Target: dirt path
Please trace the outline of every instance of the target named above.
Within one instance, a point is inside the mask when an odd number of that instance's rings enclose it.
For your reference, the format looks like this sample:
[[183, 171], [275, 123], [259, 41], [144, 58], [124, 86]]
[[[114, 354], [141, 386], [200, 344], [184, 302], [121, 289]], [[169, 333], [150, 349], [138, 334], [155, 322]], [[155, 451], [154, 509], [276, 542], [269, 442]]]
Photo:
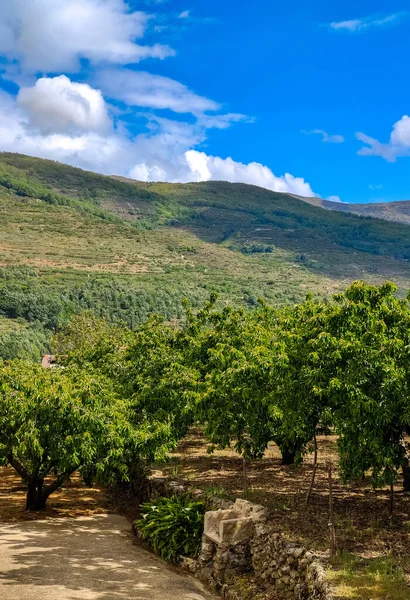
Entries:
[[0, 597], [9, 600], [211, 600], [211, 595], [195, 580], [180, 573], [134, 543], [129, 523], [123, 516], [108, 514], [85, 517], [32, 521], [0, 525]]

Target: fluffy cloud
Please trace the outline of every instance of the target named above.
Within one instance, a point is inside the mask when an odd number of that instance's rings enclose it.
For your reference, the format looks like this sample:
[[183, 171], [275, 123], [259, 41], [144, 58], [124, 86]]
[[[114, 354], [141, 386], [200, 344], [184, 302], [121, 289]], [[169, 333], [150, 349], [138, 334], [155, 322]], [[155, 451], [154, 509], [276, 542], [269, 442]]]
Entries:
[[78, 131], [107, 131], [111, 126], [111, 121], [108, 115], [106, 104], [100, 91], [94, 89], [87, 84], [73, 82], [63, 74], [58, 77], [39, 79], [33, 87], [24, 87], [20, 89], [17, 99], [17, 105], [26, 111], [29, 124], [38, 129], [44, 134], [73, 132]]
[[77, 132], [76, 134], [52, 133], [46, 135], [31, 127], [30, 120], [25, 111], [17, 106], [15, 100], [7, 94], [0, 92], [0, 150], [15, 152], [57, 160], [84, 168], [98, 171], [104, 173], [115, 172], [121, 168], [122, 161], [125, 160], [130, 148], [126, 143], [126, 139], [120, 139], [114, 132], [103, 134], [91, 131]]
[[375, 28], [397, 24], [403, 19], [408, 16], [408, 12], [404, 11], [387, 15], [372, 15], [356, 19], [330, 23], [330, 28], [337, 31], [358, 32], [363, 32], [371, 28]]
[[128, 69], [105, 69], [95, 76], [95, 84], [101, 88], [106, 96], [122, 101], [132, 106], [148, 107], [154, 109], [170, 109], [178, 113], [191, 113], [198, 116], [205, 111], [217, 111], [221, 106], [213, 101], [201, 96], [197, 95], [184, 85], [176, 80], [142, 71], [135, 71]]
[[394, 124], [390, 139], [390, 143], [393, 145], [402, 146], [409, 148], [410, 146], [410, 118], [408, 115], [404, 115], [401, 119]]
[[401, 119], [394, 124], [388, 143], [382, 143], [362, 132], [356, 132], [356, 138], [367, 145], [359, 149], [358, 154], [362, 156], [380, 156], [389, 162], [395, 162], [398, 156], [410, 156], [410, 116], [404, 115]]
[[311, 196], [315, 195], [307, 182], [290, 174], [278, 177], [266, 166], [255, 162], [247, 164], [237, 162], [230, 158], [225, 159], [207, 155], [194, 149], [206, 140], [207, 130], [198, 124], [193, 124], [154, 117], [148, 122], [148, 131], [132, 138], [123, 130], [110, 130], [104, 133], [86, 126], [86, 122], [81, 120], [81, 126], [75, 131], [45, 131], [32, 126], [33, 113], [27, 113], [20, 102], [18, 106], [13, 96], [0, 92], [0, 150], [17, 152], [53, 159], [84, 168], [107, 174], [117, 174], [147, 181], [163, 181], [180, 182], [218, 180], [249, 183], [277, 191], [288, 192], [304, 196]]
[[[166, 77], [132, 69], [128, 66], [149, 57], [162, 59], [175, 53], [170, 47], [157, 44], [144, 46], [137, 43], [144, 36], [152, 16], [144, 12], [133, 11], [126, 0], [0, 0], [0, 57], [9, 78], [22, 86], [16, 97], [0, 91], [0, 150], [17, 152], [56, 160], [101, 173], [124, 175], [148, 181], [164, 180], [174, 182], [202, 181], [216, 179], [248, 183], [274, 190], [308, 196], [314, 195], [309, 185], [304, 179], [288, 174], [278, 177], [267, 166], [254, 162], [243, 164], [232, 159], [207, 155], [200, 151], [211, 129], [225, 129], [236, 123], [253, 121], [248, 116], [233, 112], [221, 113], [221, 104], [195, 93], [182, 83]], [[190, 115], [186, 122], [179, 117], [172, 120], [157, 115], [161, 109]], [[134, 123], [131, 118], [133, 107], [149, 108], [149, 114], [140, 114]], [[105, 97], [123, 102], [128, 108], [124, 111], [116, 105], [108, 107]], [[67, 73], [78, 73], [79, 82], [67, 77]], [[194, 22], [188, 10], [179, 15]], [[108, 114], [117, 110], [115, 121]], [[145, 127], [140, 127], [142, 117], [146, 118]], [[44, 75], [36, 80], [39, 71]]]
[[185, 154], [191, 173], [192, 180], [198, 181], [219, 180], [223, 180], [233, 182], [241, 182], [255, 185], [279, 192], [287, 192], [303, 196], [315, 196], [309, 184], [303, 178], [295, 177], [288, 173], [281, 177], [276, 177], [268, 167], [256, 162], [245, 164], [235, 161], [230, 157], [225, 159], [207, 155], [203, 152], [199, 152], [194, 150], [190, 150]]
[[313, 129], [315, 130], [308, 130], [310, 131], [302, 130], [302, 133], [309, 135], [311, 134], [320, 135], [322, 138], [322, 142], [329, 143], [343, 143], [345, 138], [341, 135], [328, 134], [325, 130], [317, 129]]
[[135, 63], [147, 57], [162, 58], [173, 55], [174, 51], [167, 46], [156, 44], [152, 46], [140, 45], [134, 42], [143, 36], [150, 16], [143, 12], [131, 12], [124, 0], [11, 0], [0, 2], [0, 53], [12, 60], [19, 60], [24, 70], [50, 72], [63, 71], [74, 72], [80, 68], [80, 59], [86, 58], [92, 62]]

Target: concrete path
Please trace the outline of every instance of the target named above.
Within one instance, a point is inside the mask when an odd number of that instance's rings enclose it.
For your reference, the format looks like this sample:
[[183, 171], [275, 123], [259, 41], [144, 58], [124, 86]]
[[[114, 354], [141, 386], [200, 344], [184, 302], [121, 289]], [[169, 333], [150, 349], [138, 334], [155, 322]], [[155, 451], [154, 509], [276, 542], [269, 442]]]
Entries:
[[91, 517], [24, 522], [16, 524], [0, 525], [0, 600], [211, 600], [212, 596], [202, 588], [201, 584], [190, 577], [182, 574], [134, 543], [129, 522], [124, 518], [117, 515], [100, 515]]

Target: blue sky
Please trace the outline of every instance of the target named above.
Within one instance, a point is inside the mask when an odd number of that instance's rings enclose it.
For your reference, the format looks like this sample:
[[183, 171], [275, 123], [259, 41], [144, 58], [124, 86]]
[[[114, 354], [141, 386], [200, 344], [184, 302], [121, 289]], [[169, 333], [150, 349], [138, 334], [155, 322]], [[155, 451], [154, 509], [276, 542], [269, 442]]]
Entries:
[[410, 6], [409, 2], [296, 0], [284, 2], [257, 0], [250, 4], [231, 0], [162, 1], [86, 0], [14, 0], [0, 5], [0, 148], [51, 158], [104, 173], [116, 173], [144, 180], [192, 181], [219, 179], [252, 183], [277, 190], [356, 202], [410, 199], [410, 175], [409, 62]]

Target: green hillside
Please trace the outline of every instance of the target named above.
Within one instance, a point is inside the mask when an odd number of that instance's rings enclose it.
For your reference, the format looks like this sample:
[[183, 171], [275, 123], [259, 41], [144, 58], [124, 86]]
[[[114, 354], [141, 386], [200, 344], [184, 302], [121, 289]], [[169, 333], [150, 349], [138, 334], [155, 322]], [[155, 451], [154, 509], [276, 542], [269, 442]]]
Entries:
[[397, 283], [402, 294], [410, 288], [410, 226], [316, 207], [294, 197], [247, 185], [216, 182], [189, 184], [150, 184], [94, 174], [53, 162], [4, 152], [0, 157], [0, 356], [29, 355], [37, 357], [48, 348], [49, 332], [64, 323], [71, 314], [87, 308], [112, 320], [124, 320], [134, 327], [153, 311], [161, 313], [169, 320], [182, 316], [182, 298], [188, 297], [196, 307], [214, 290], [220, 293], [220, 301], [253, 306], [261, 295], [273, 304], [300, 300], [308, 290], [325, 297], [358, 278], [377, 283], [389, 278]]
[[410, 200], [390, 202], [379, 202], [363, 204], [357, 203], [334, 202], [318, 198], [297, 197], [312, 205], [339, 212], [352, 213], [357, 215], [376, 218], [398, 223], [410, 225]]

